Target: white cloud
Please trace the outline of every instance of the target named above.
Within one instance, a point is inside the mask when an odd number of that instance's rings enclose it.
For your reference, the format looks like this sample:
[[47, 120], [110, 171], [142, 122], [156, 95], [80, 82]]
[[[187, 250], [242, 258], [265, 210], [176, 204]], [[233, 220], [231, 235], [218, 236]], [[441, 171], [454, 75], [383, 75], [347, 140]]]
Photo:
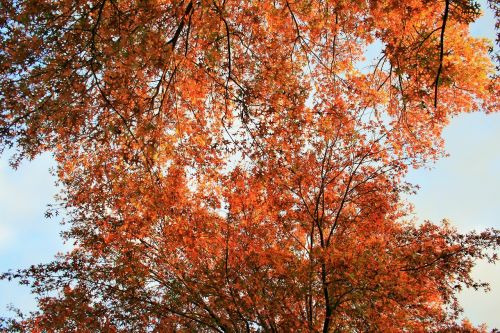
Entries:
[[0, 253], [1, 255], [3, 249], [10, 247], [15, 241], [14, 236], [15, 238], [15, 234], [11, 227], [7, 225], [0, 222]]

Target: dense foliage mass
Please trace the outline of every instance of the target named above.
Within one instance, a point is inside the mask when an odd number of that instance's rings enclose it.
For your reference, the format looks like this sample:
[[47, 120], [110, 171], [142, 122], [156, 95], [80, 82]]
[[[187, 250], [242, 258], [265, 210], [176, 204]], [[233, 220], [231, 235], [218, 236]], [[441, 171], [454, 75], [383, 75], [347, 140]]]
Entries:
[[461, 287], [482, 287], [469, 275], [476, 259], [497, 260], [494, 251], [500, 243], [498, 230], [461, 235], [450, 224], [415, 223], [401, 197], [413, 189], [403, 181], [408, 168], [420, 166], [443, 155], [441, 131], [453, 115], [481, 109], [489, 112], [498, 110], [498, 82], [488, 52], [489, 42], [471, 37], [467, 26], [479, 16], [479, 6], [469, 0], [243, 0], [0, 0], [0, 148], [15, 146], [14, 163], [50, 151], [57, 162], [57, 176], [63, 189], [58, 199], [69, 227], [64, 237], [75, 242], [75, 248], [52, 263], [2, 275], [29, 284], [38, 296], [39, 311], [5, 324], [13, 330], [36, 332], [434, 332], [476, 331], [471, 325], [455, 323], [460, 308], [455, 295]]

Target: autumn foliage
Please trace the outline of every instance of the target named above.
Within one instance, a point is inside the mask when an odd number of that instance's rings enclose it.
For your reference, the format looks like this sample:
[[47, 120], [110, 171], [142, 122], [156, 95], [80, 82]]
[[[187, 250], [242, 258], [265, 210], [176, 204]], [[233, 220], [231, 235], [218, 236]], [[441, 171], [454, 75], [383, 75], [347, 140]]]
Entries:
[[476, 259], [495, 261], [500, 234], [497, 230], [461, 235], [449, 224], [415, 223], [402, 196], [414, 189], [403, 180], [407, 170], [443, 156], [442, 130], [452, 116], [468, 111], [498, 111], [498, 81], [488, 53], [489, 42], [469, 36], [468, 25], [479, 17], [479, 6], [468, 0], [307, 1], [303, 0], [87, 0], [0, 0], [0, 148], [16, 147], [13, 165], [49, 151], [58, 163], [56, 172], [62, 189], [54, 212], [64, 212], [68, 230], [65, 235], [76, 247], [53, 262], [2, 275], [29, 285], [38, 296], [39, 311], [10, 322], [12, 330], [39, 332], [428, 332], [482, 331], [466, 322], [461, 326], [456, 321], [460, 308], [455, 296], [462, 287], [484, 287], [469, 275]]

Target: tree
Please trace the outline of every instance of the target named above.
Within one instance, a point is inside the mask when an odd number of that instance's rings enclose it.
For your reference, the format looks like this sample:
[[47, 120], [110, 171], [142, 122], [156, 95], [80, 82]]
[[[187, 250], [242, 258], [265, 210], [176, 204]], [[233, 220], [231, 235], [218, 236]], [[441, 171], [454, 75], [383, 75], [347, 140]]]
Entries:
[[[470, 37], [467, 26], [480, 15], [478, 5], [468, 0], [296, 1], [59, 0], [1, 0], [0, 25], [0, 147], [17, 147], [13, 165], [42, 152], [51, 152], [58, 163], [56, 172], [62, 188], [58, 208], [47, 215], [64, 210], [69, 229], [64, 236], [75, 243], [75, 248], [49, 264], [3, 274], [4, 279], [19, 279], [37, 293], [40, 310], [9, 324], [12, 330], [36, 332], [185, 332], [189, 331], [342, 332], [456, 331], [460, 308], [455, 295], [461, 287], [487, 287], [473, 280], [470, 273], [476, 259], [495, 261], [500, 234], [496, 229], [462, 235], [449, 224], [415, 223], [401, 195], [414, 189], [403, 180], [409, 166], [419, 167], [443, 155], [442, 129], [453, 115], [480, 109], [498, 111], [498, 83], [492, 63], [487, 56], [488, 42]], [[381, 45], [379, 55], [370, 68], [359, 68], [367, 46]], [[460, 330], [477, 330], [465, 321]]]

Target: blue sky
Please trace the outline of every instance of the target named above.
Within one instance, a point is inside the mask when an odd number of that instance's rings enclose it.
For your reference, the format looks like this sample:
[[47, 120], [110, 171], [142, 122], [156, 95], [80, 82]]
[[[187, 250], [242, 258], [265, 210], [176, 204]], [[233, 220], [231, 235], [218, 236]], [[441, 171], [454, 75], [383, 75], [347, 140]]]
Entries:
[[[437, 162], [431, 170], [427, 169], [412, 170], [407, 177], [409, 181], [420, 185], [420, 189], [417, 195], [407, 198], [415, 207], [415, 213], [419, 220], [427, 219], [437, 223], [445, 217], [461, 231], [481, 230], [491, 226], [500, 229], [500, 113], [486, 115], [482, 113], [474, 113], [461, 115], [452, 120], [451, 124], [445, 129], [446, 148], [450, 156]], [[492, 289], [488, 294], [481, 291], [467, 290], [462, 293], [460, 298], [467, 317], [476, 324], [486, 323], [491, 327], [500, 327], [500, 265], [493, 265], [482, 262], [474, 269], [473, 275], [483, 281], [490, 282]]]
[[[437, 162], [431, 169], [414, 170], [409, 173], [408, 180], [413, 183], [419, 184], [421, 188], [417, 195], [408, 198], [415, 206], [416, 215], [420, 220], [428, 219], [434, 222], [447, 218], [462, 231], [491, 227], [500, 228], [500, 113], [487, 115], [480, 113], [458, 115], [445, 130], [446, 147], [450, 156]], [[7, 155], [0, 157], [0, 271], [28, 266], [37, 263], [50, 261], [55, 253], [64, 250], [64, 245], [58, 235], [61, 228], [58, 223], [58, 219], [48, 220], [44, 219], [44, 212], [57, 190], [54, 184], [55, 178], [50, 175], [49, 168], [54, 166], [54, 162], [49, 155], [42, 155], [32, 162], [24, 162], [18, 170], [13, 170], [8, 166]], [[492, 290], [487, 294], [470, 290], [463, 292], [460, 297], [467, 317], [477, 324], [484, 323], [491, 327], [500, 327], [500, 265], [490, 265], [480, 262], [474, 271], [475, 276], [492, 284]], [[27, 311], [34, 309], [34, 301], [27, 288], [12, 283], [0, 282], [0, 315], [7, 315], [6, 305], [10, 303]], [[485, 15], [471, 27], [471, 32], [477, 36], [494, 38], [494, 19], [491, 11], [486, 11]], [[480, 1], [484, 9], [484, 1]]]

